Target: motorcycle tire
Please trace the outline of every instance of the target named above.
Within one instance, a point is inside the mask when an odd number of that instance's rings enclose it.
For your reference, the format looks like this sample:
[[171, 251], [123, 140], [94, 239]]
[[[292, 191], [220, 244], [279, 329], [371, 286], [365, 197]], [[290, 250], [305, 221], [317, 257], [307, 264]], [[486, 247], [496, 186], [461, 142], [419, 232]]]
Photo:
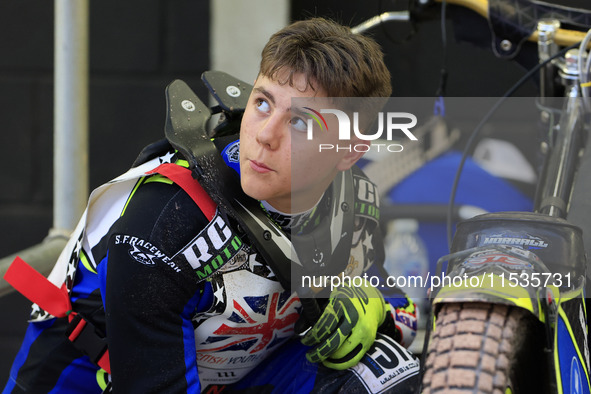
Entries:
[[470, 302], [464, 303], [446, 303], [441, 306], [436, 315], [435, 326], [431, 334], [427, 352], [423, 379], [422, 394], [449, 393], [484, 393], [488, 394], [523, 393], [545, 393], [549, 388], [543, 377], [548, 376], [544, 353], [544, 334], [543, 325], [530, 313], [523, 309], [505, 305]]

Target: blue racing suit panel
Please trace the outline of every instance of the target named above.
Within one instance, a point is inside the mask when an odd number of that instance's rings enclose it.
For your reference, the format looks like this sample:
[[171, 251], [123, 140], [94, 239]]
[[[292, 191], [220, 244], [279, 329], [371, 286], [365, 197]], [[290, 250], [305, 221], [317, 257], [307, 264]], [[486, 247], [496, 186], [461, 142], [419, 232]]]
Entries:
[[67, 324], [66, 319], [54, 319], [46, 321], [33, 323], [29, 325], [22, 345], [12, 367], [8, 383], [4, 389], [3, 393], [48, 393], [52, 392], [65, 393], [101, 393], [95, 377], [98, 367], [92, 364], [89, 359], [81, 354], [67, 338], [64, 334]]

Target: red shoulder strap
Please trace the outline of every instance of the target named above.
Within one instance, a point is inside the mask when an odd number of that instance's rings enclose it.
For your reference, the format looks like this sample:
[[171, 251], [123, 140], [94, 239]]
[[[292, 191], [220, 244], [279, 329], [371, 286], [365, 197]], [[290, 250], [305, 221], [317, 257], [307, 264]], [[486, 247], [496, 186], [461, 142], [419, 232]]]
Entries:
[[20, 258], [16, 257], [4, 275], [4, 279], [13, 287], [31, 301], [38, 304], [41, 308], [56, 317], [64, 317], [71, 312], [71, 305], [68, 293], [64, 283], [60, 289]]
[[149, 174], [158, 173], [171, 180], [182, 188], [193, 200], [199, 207], [205, 216], [211, 221], [215, 214], [217, 208], [216, 204], [193, 176], [190, 169], [171, 163], [164, 163], [147, 173]]
[[[60, 318], [68, 316], [71, 325], [75, 322], [74, 326], [69, 328], [72, 332], [68, 334], [68, 338], [76, 345], [82, 339], [86, 341], [96, 341], [95, 336], [97, 335], [94, 330], [90, 330], [92, 335], [80, 336], [88, 322], [74, 312], [73, 312], [67, 289], [65, 283], [59, 288], [19, 257], [16, 257], [4, 275], [4, 279], [18, 291], [31, 301], [35, 303], [44, 310], [54, 316]], [[87, 353], [92, 361], [109, 373], [110, 369], [109, 355], [105, 345], [94, 354], [88, 354], [88, 349], [81, 343], [81, 349]]]

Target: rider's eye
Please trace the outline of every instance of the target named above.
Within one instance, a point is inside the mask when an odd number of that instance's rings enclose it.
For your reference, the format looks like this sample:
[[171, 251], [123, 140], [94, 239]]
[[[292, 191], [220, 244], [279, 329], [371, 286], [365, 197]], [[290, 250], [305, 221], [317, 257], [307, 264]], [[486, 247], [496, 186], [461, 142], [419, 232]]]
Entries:
[[268, 102], [266, 100], [262, 99], [256, 99], [255, 104], [255, 105], [259, 111], [266, 113], [269, 112], [270, 108], [270, 106]]
[[306, 132], [307, 130], [307, 124], [305, 120], [299, 117], [293, 117], [290, 122], [293, 129], [298, 130], [296, 131]]

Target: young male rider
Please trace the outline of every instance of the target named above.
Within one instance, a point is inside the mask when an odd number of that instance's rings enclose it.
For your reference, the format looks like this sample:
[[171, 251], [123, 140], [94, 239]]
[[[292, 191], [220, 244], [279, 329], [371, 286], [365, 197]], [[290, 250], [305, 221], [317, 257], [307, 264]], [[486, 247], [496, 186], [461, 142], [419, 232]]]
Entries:
[[[297, 294], [281, 286], [269, 264], [228, 213], [203, 196], [194, 198], [196, 185], [180, 185], [160, 164], [170, 162], [180, 168], [187, 165], [185, 159], [168, 146], [159, 156], [131, 169], [126, 175], [92, 194], [82, 231], [63, 255], [73, 256], [66, 283], [73, 312], [31, 323], [4, 392], [100, 392], [107, 386], [120, 393], [198, 392], [212, 389], [293, 392], [397, 389], [401, 392], [412, 392], [419, 366], [412, 356], [392, 338], [408, 344], [417, 326], [414, 305], [399, 294], [386, 303], [377, 290], [365, 284], [351, 292], [349, 287], [336, 288], [322, 306], [322, 315], [302, 339], [293, 333], [303, 311]], [[261, 207], [288, 234], [312, 234], [339, 199], [332, 183], [337, 175], [351, 170], [357, 196], [373, 186], [354, 165], [361, 156], [359, 152], [343, 150], [317, 156], [317, 145], [303, 143], [305, 119], [293, 115], [292, 97], [389, 97], [391, 80], [378, 45], [371, 39], [350, 33], [349, 29], [327, 20], [316, 18], [294, 23], [272, 36], [262, 53], [261, 67], [242, 119], [239, 140], [228, 145], [223, 152], [239, 150], [240, 181], [245, 194], [261, 202]], [[376, 217], [377, 201], [363, 201], [375, 205], [371, 215], [357, 211], [346, 274], [380, 273], [383, 255]], [[109, 361], [100, 356], [101, 369], [76, 347], [89, 346], [81, 341], [75, 346], [63, 333], [74, 336], [80, 325], [72, 328], [71, 315], [81, 316], [107, 339]], [[336, 142], [336, 133], [323, 133], [316, 142]], [[294, 180], [292, 166], [298, 175]]]

